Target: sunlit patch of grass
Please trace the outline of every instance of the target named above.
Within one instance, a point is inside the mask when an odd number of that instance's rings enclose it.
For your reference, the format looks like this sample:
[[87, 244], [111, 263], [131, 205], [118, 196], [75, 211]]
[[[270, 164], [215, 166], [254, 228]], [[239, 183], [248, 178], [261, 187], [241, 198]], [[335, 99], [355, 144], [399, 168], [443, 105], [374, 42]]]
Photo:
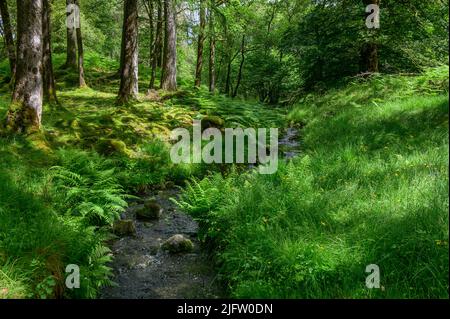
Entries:
[[27, 273], [18, 273], [18, 267], [14, 263], [6, 262], [2, 260], [0, 270], [0, 299], [21, 299], [25, 298], [30, 290], [29, 284], [29, 280], [27, 277]]
[[[65, 61], [65, 54], [54, 54], [54, 64], [59, 104], [44, 104], [42, 132], [37, 136], [4, 135], [0, 137], [0, 298], [94, 298], [102, 286], [109, 284], [111, 270], [106, 266], [110, 259], [110, 251], [103, 245], [108, 227], [125, 207], [125, 193], [145, 192], [151, 187], [164, 184], [168, 179], [182, 185], [188, 177], [203, 176], [216, 168], [198, 164], [174, 165], [170, 160], [168, 139], [172, 129], [180, 127], [191, 128], [193, 119], [201, 119], [207, 115], [223, 117], [227, 126], [268, 125], [275, 119], [280, 123], [282, 115], [256, 103], [243, 103], [212, 95], [205, 91], [197, 92], [191, 88], [191, 81], [185, 81], [188, 86], [175, 93], [158, 91], [159, 99], [153, 101], [145, 96], [149, 79], [148, 68], [141, 66], [140, 90], [139, 101], [122, 107], [116, 105], [119, 82], [117, 62], [94, 54], [85, 54], [85, 69], [87, 87], [79, 88], [77, 71], [61, 68]], [[11, 89], [8, 78], [8, 62], [4, 59], [0, 65], [0, 121], [5, 118], [11, 99]], [[69, 291], [64, 287], [64, 269], [67, 264], [79, 264], [82, 274], [81, 289]]]
[[[287, 164], [281, 163], [277, 174], [265, 176], [253, 173], [245, 174], [231, 174], [226, 179], [219, 175], [199, 181], [192, 182], [180, 204], [200, 222], [202, 235], [217, 260], [221, 274], [229, 284], [231, 296], [247, 298], [448, 298], [448, 191], [448, 97], [447, 93], [448, 71], [442, 68], [429, 71], [417, 77], [379, 76], [321, 96], [309, 96], [288, 115], [292, 122], [306, 124], [302, 134], [304, 148], [302, 156]], [[365, 287], [366, 267], [369, 263], [380, 266], [382, 288], [370, 290]]]

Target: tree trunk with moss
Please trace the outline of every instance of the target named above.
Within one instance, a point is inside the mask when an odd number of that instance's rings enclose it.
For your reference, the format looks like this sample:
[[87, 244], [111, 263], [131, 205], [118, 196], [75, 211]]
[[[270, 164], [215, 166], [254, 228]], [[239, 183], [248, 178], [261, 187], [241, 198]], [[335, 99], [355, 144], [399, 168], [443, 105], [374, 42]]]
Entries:
[[17, 22], [18, 26], [17, 35], [17, 63], [15, 84], [11, 104], [7, 116], [6, 125], [8, 131], [20, 133], [31, 133], [40, 130], [42, 111], [43, 88], [42, 73], [43, 43], [42, 31], [43, 29], [42, 19], [43, 13], [43, 0], [17, 0], [18, 4]]
[[11, 73], [11, 78], [13, 81], [14, 77], [16, 68], [16, 55], [13, 35], [7, 1], [5, 0], [0, 0], [0, 12], [2, 23], [4, 33], [5, 43], [7, 49]]
[[118, 101], [119, 104], [123, 104], [133, 100], [137, 99], [138, 95], [138, 0], [126, 0], [124, 4], [123, 41], [121, 76], [121, 80]]
[[168, 91], [177, 91], [177, 53], [176, 46], [177, 42], [176, 27], [176, 12], [175, 7], [174, 0], [165, 0], [164, 4], [165, 6], [165, 14], [166, 18], [165, 29], [165, 53], [163, 67], [163, 75], [161, 84], [161, 88]]
[[43, 89], [44, 99], [49, 102], [57, 102], [55, 82], [53, 68], [52, 58], [51, 35], [51, 0], [43, 0], [43, 15], [42, 19], [43, 31], [43, 72]]

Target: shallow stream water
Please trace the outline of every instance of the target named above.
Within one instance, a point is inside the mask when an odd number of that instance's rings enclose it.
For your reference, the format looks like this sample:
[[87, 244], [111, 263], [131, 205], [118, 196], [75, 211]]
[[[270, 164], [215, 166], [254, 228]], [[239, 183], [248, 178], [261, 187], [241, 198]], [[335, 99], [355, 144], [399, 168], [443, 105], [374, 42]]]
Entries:
[[[200, 243], [197, 238], [198, 225], [191, 217], [180, 210], [169, 198], [177, 198], [182, 190], [176, 188], [154, 191], [137, 201], [131, 203], [124, 217], [135, 221], [137, 237], [123, 237], [116, 240], [111, 247], [114, 257], [112, 265], [115, 277], [116, 286], [105, 288], [101, 294], [101, 298], [106, 299], [202, 299], [225, 298], [226, 294], [223, 284], [219, 282], [212, 261], [208, 259], [206, 252], [202, 250]], [[300, 153], [299, 131], [295, 128], [288, 128], [279, 141], [281, 156], [286, 159], [291, 159]], [[162, 242], [176, 234], [180, 234], [192, 240], [195, 249], [190, 253], [182, 254], [171, 254], [160, 249]], [[143, 201], [148, 198], [154, 198], [163, 209], [162, 218], [156, 221], [147, 222], [136, 220], [135, 211], [143, 206]]]

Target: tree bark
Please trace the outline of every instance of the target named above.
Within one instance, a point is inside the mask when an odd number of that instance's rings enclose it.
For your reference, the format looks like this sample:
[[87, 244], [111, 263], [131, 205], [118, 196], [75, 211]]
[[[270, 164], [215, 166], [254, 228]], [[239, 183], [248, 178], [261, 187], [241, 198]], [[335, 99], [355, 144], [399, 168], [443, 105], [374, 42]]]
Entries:
[[44, 100], [48, 102], [57, 102], [55, 81], [54, 77], [53, 68], [52, 58], [51, 25], [51, 13], [52, 7], [51, 0], [43, 0], [43, 12], [42, 23], [43, 29], [42, 33], [43, 41], [43, 90]]
[[[64, 66], [65, 68], [76, 69], [78, 65], [77, 62], [77, 33], [75, 25], [67, 25], [67, 45], [66, 52], [67, 50], [66, 62]], [[66, 0], [67, 10], [66, 14], [68, 19], [72, 15], [78, 13], [74, 13], [73, 10], [69, 10], [70, 6], [76, 5], [76, 0]]]
[[166, 49], [163, 66], [163, 75], [161, 84], [161, 88], [168, 91], [177, 91], [177, 55], [176, 46], [177, 42], [176, 25], [176, 12], [175, 7], [174, 0], [165, 0], [166, 25], [165, 36], [165, 45]]
[[5, 41], [6, 46], [10, 65], [11, 74], [11, 78], [13, 82], [16, 69], [16, 55], [14, 41], [13, 34], [8, 7], [6, 0], [0, 0], [0, 14], [2, 18], [2, 23], [4, 31]]
[[[86, 84], [84, 72], [84, 53], [83, 42], [81, 24], [81, 18], [76, 29], [77, 46], [78, 50], [78, 59], [77, 64], [79, 80], [79, 87], [84, 87], [88, 86]], [[75, 4], [79, 7], [79, 0], [75, 0]]]
[[[378, 44], [376, 42], [376, 35], [377, 31], [375, 30], [369, 30], [370, 38], [368, 42], [364, 43], [361, 49], [361, 53], [360, 70], [361, 73], [375, 73], [379, 72]], [[380, 0], [363, 0], [363, 5], [367, 6], [371, 4], [379, 5]], [[366, 12], [364, 24], [367, 18], [371, 14]]]
[[230, 95], [231, 79], [231, 74], [232, 62], [230, 54], [228, 57], [227, 66], [226, 76], [224, 92], [225, 94]]
[[216, 69], [215, 71], [216, 65], [215, 66], [216, 52], [215, 54], [216, 45], [215, 33], [214, 24], [214, 13], [212, 8], [213, 4], [211, 2], [211, 6], [209, 14], [209, 38], [210, 42], [209, 63], [209, 91], [214, 94], [215, 93], [216, 79]]
[[6, 122], [6, 127], [8, 131], [20, 133], [31, 133], [39, 130], [41, 125], [42, 109], [43, 88], [42, 81], [42, 62], [43, 52], [42, 29], [43, 31], [42, 18], [43, 0], [17, 0], [17, 6], [18, 10], [17, 17], [17, 59], [16, 76], [11, 105], [8, 112]]
[[232, 65], [233, 62], [239, 54], [240, 52], [240, 50], [238, 50], [232, 57], [232, 49], [231, 45], [229, 45], [230, 49], [228, 50], [228, 54], [226, 55], [227, 63], [227, 67], [225, 84], [224, 93], [230, 96], [232, 95], [231, 79]]
[[243, 66], [245, 61], [245, 36], [244, 34], [242, 38], [241, 49], [241, 61], [238, 73], [236, 86], [232, 96], [234, 98], [237, 96], [240, 84], [241, 83]]
[[119, 104], [124, 104], [129, 102], [138, 98], [138, 0], [125, 0], [124, 4], [123, 41], [123, 59], [122, 57], [123, 64], [121, 68], [121, 80], [118, 101]]
[[167, 31], [167, 22], [168, 24], [167, 15], [168, 15], [167, 0], [161, 0], [163, 5], [164, 26], [163, 48], [161, 59], [161, 67], [160, 88], [162, 88], [162, 86], [166, 65], [165, 67], [168, 51], [168, 45], [167, 36], [168, 38]]
[[149, 90], [153, 90], [155, 85], [156, 73], [157, 66], [156, 45], [155, 34], [156, 34], [155, 30], [154, 15], [154, 5], [153, 0], [149, 0], [147, 5], [146, 7], [148, 12], [150, 28], [150, 57], [151, 73], [151, 77], [149, 86]]
[[206, 16], [205, 9], [206, 11], [205, 4], [205, 0], [200, 0], [199, 19], [200, 19], [198, 39], [197, 48], [197, 58], [195, 78], [195, 87], [200, 87], [201, 83], [203, 64], [203, 54], [205, 35]]
[[155, 53], [156, 57], [157, 67], [161, 68], [162, 66], [163, 41], [163, 25], [164, 21], [163, 14], [163, 9], [162, 0], [157, 0], [157, 17], [156, 30], [155, 49]]
[[379, 72], [378, 48], [378, 45], [375, 43], [365, 43], [361, 51], [361, 64], [360, 71], [363, 73], [375, 73]]

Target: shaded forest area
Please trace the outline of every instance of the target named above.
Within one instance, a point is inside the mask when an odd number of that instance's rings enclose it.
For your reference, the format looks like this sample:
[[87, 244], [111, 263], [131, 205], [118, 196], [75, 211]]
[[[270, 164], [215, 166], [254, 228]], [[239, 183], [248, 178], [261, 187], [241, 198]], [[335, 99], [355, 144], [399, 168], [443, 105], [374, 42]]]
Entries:
[[[116, 225], [131, 208], [151, 192], [179, 188], [182, 195], [172, 200], [200, 226], [196, 237], [210, 261], [226, 296], [237, 298], [448, 298], [448, 2], [413, 0], [123, 0], [0, 0], [0, 298], [96, 298], [115, 281], [111, 243], [123, 234], [117, 234]], [[295, 128], [301, 149], [294, 159], [280, 161], [277, 173], [263, 176], [241, 164], [175, 164], [170, 159], [171, 131], [177, 128], [191, 129], [195, 119], [215, 128], [279, 128], [281, 133]], [[377, 264], [381, 271], [381, 286], [375, 290], [366, 288], [366, 265]], [[66, 265], [79, 266], [81, 286], [73, 290], [66, 285]], [[379, 25], [374, 17], [375, 7], [380, 7]]]

